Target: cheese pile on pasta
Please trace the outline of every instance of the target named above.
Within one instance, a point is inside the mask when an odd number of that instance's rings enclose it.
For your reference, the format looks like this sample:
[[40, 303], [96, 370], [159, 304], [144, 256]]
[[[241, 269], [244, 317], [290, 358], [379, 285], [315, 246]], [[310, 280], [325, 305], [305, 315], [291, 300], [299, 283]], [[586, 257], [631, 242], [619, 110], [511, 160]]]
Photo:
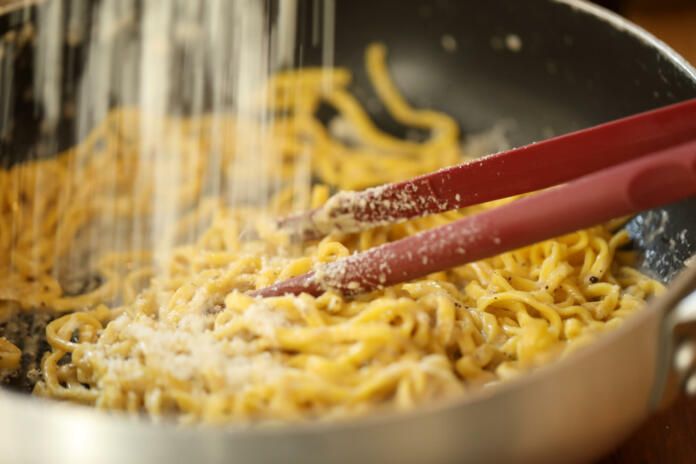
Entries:
[[[631, 253], [618, 249], [630, 240], [616, 221], [351, 299], [332, 293], [252, 299], [244, 293], [314, 269], [324, 263], [460, 218], [510, 199], [349, 235], [333, 234], [319, 241], [296, 245], [269, 226], [271, 217], [298, 207], [315, 207], [326, 201], [331, 189], [357, 189], [413, 176], [465, 160], [469, 154], [460, 147], [457, 124], [445, 114], [410, 107], [388, 77], [384, 46], [374, 45], [367, 49], [367, 68], [374, 88], [396, 121], [432, 134], [425, 142], [401, 140], [378, 130], [348, 89], [351, 74], [341, 69], [304, 69], [275, 75], [268, 83], [266, 105], [278, 114], [271, 126], [226, 115], [157, 120], [167, 136], [157, 141], [181, 153], [175, 162], [184, 164], [166, 189], [152, 189], [136, 181], [154, 174], [139, 130], [145, 118], [157, 118], [129, 108], [115, 109], [84, 143], [52, 159], [28, 162], [0, 172], [0, 291], [0, 300], [15, 302], [26, 310], [44, 308], [64, 313], [48, 325], [46, 333], [51, 349], [43, 358], [41, 380], [34, 389], [38, 395], [158, 417], [173, 414], [182, 422], [233, 422], [347, 418], [380, 409], [404, 409], [507, 379], [591, 342], [600, 332], [617, 327], [663, 287], [630, 267]], [[84, 272], [98, 274], [98, 286], [70, 292], [56, 270], [77, 266], [68, 251], [83, 239], [90, 225], [107, 217], [128, 220], [148, 216], [162, 199], [176, 197], [181, 221], [166, 239], [175, 245], [162, 263], [148, 250], [119, 250], [101, 255], [95, 267]], [[221, 134], [255, 134], [266, 139], [264, 149], [280, 182], [269, 208], [226, 204], [205, 194], [214, 143], [207, 136], [213, 127]], [[351, 130], [351, 144], [336, 140], [315, 115], [320, 104], [332, 105]], [[312, 176], [321, 181], [303, 191], [293, 182], [300, 157], [309, 156]], [[229, 139], [220, 146], [221, 166], [232, 165], [237, 152], [259, 148]], [[208, 220], [209, 227], [194, 240], [185, 232]]]

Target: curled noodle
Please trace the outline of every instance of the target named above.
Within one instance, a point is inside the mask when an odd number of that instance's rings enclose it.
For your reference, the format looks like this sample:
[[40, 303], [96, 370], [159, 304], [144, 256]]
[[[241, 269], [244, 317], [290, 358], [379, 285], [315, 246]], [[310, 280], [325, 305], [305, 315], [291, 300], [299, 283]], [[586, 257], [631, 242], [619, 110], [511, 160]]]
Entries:
[[[332, 420], [368, 413], [380, 408], [404, 409], [512, 378], [534, 367], [569, 354], [622, 323], [663, 287], [630, 267], [630, 256], [620, 248], [630, 240], [614, 223], [594, 227], [351, 299], [333, 293], [254, 299], [244, 293], [308, 271], [352, 253], [428, 229], [513, 199], [508, 199], [349, 235], [334, 234], [315, 242], [294, 245], [267, 224], [269, 212], [253, 206], [228, 207], [204, 195], [204, 175], [209, 169], [209, 153], [212, 142], [204, 136], [213, 125], [223, 133], [259, 133], [258, 123], [221, 115], [159, 121], [176, 144], [190, 147], [179, 161], [189, 166], [165, 193], [137, 186], [133, 178], [148, 175], [155, 168], [137, 154], [138, 122], [153, 117], [127, 107], [114, 110], [84, 143], [53, 159], [32, 162], [1, 171], [0, 220], [16, 226], [0, 228], [0, 255], [9, 256], [0, 280], [0, 299], [16, 300], [23, 308], [51, 308], [63, 314], [48, 325], [46, 332], [51, 351], [45, 355], [36, 394], [93, 405], [102, 409], [144, 412], [154, 417], [175, 413], [181, 422], [281, 421], [304, 419]], [[268, 144], [284, 184], [271, 200], [271, 215], [289, 211], [297, 202], [290, 180], [295, 175], [294, 161], [310, 153], [312, 175], [321, 180], [307, 194], [308, 206], [316, 207], [327, 200], [331, 188], [356, 189], [410, 177], [464, 160], [456, 121], [440, 112], [413, 109], [397, 90], [387, 72], [385, 47], [373, 44], [367, 51], [367, 68], [378, 95], [397, 122], [429, 131], [431, 137], [423, 142], [404, 141], [379, 131], [349, 91], [350, 74], [345, 70], [306, 69], [278, 74], [267, 82], [268, 107], [280, 113], [270, 131]], [[69, 245], [79, 239], [80, 231], [103, 212], [125, 217], [150, 214], [159, 194], [176, 195], [182, 211], [181, 220], [166, 240], [175, 243], [165, 264], [155, 262], [151, 250], [107, 253], [95, 263], [100, 283], [89, 291], [69, 296], [53, 272]], [[334, 138], [315, 114], [320, 103], [331, 104], [356, 135], [359, 143], [352, 147]], [[213, 220], [195, 240], [188, 240], [185, 233], [206, 217]], [[232, 163], [235, 144], [230, 140], [222, 154], [224, 166]], [[36, 182], [44, 183], [41, 197], [36, 196]]]

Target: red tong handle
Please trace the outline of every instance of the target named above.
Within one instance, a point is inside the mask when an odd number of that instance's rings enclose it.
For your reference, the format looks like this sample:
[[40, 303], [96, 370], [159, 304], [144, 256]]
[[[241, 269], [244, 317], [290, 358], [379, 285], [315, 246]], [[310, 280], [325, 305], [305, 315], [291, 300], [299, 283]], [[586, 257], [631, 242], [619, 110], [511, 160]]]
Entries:
[[612, 219], [676, 201], [696, 194], [696, 140], [668, 148], [648, 156], [586, 176], [564, 186], [542, 192], [485, 212], [341, 259], [319, 269], [250, 293], [254, 296], [275, 296], [304, 293], [318, 295], [327, 290], [333, 290], [346, 295], [361, 293], [410, 280], [557, 236]]
[[[597, 126], [479, 159], [401, 182], [353, 193], [350, 202], [341, 202], [337, 208], [330, 211], [329, 219], [348, 215], [356, 220], [345, 224], [334, 224], [343, 232], [352, 232], [372, 226], [449, 210], [550, 187], [667, 147], [691, 140], [696, 132], [696, 98], [687, 101], [613, 121]], [[294, 227], [303, 229], [304, 238], [315, 238], [322, 235], [321, 226], [314, 229], [308, 226], [317, 216], [317, 210], [295, 214], [279, 221], [279, 226], [290, 230]], [[326, 225], [322, 229], [332, 228]]]

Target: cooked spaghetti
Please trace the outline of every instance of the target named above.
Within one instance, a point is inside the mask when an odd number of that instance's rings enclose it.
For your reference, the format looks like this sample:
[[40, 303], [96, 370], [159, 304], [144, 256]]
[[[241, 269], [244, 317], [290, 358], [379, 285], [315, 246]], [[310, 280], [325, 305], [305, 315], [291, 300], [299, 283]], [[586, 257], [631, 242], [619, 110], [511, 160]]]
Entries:
[[[305, 69], [274, 75], [259, 102], [278, 114], [269, 129], [254, 121], [221, 115], [185, 119], [163, 119], [131, 109], [115, 109], [84, 143], [53, 159], [24, 163], [0, 172], [0, 291], [0, 301], [11, 301], [25, 309], [45, 308], [66, 314], [47, 325], [46, 336], [52, 350], [43, 357], [42, 379], [34, 389], [40, 395], [156, 417], [175, 414], [181, 422], [235, 422], [309, 419], [330, 420], [368, 413], [378, 408], [404, 409], [507, 379], [582, 347], [641, 308], [647, 298], [662, 291], [662, 285], [631, 268], [632, 254], [619, 249], [630, 240], [616, 221], [348, 300], [330, 292], [315, 298], [307, 295], [252, 299], [244, 293], [308, 271], [332, 260], [434, 227], [510, 199], [348, 235], [334, 233], [320, 241], [297, 245], [269, 226], [269, 218], [293, 209], [318, 206], [327, 200], [331, 188], [357, 189], [413, 176], [462, 161], [471, 155], [460, 147], [457, 124], [445, 114], [412, 108], [397, 91], [387, 72], [384, 46], [374, 45], [367, 50], [367, 69], [375, 89], [394, 119], [407, 126], [428, 130], [432, 136], [424, 142], [401, 140], [378, 130], [348, 89], [350, 74], [344, 69]], [[179, 224], [161, 241], [171, 245], [164, 261], [130, 243], [100, 257], [94, 269], [82, 260], [83, 274], [97, 273], [99, 280], [95, 287], [69, 292], [60, 269], [74, 269], [79, 260], [72, 251], [94, 224], [117, 227], [103, 218], [146, 218], [163, 197], [177, 198]], [[279, 184], [268, 209], [250, 204], [229, 206], [205, 193], [213, 143], [204, 136], [212, 125], [222, 134], [254, 134], [265, 140], [263, 148], [237, 140], [222, 141], [222, 166], [230, 165], [239, 150], [266, 150]], [[142, 184], [157, 166], [141, 154], [148, 149], [138, 130], [142, 118], [155, 118], [168, 136], [159, 140], [181, 155], [171, 161], [185, 164], [163, 191]], [[351, 144], [336, 140], [316, 115], [320, 103], [332, 105], [349, 128]], [[296, 182], [299, 160], [308, 155], [313, 176], [321, 181], [313, 187]], [[19, 353], [0, 338], [0, 367], [13, 365]], [[190, 237], [208, 219], [209, 225], [195, 240]]]

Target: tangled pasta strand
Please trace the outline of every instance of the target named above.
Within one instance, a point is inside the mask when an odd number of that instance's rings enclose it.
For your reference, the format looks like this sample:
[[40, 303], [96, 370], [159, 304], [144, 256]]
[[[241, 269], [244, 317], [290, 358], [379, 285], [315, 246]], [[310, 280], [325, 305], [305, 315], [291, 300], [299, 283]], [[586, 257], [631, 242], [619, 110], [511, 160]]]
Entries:
[[[308, 271], [352, 253], [411, 235], [514, 199], [507, 199], [353, 234], [334, 234], [316, 242], [293, 244], [268, 225], [268, 215], [323, 204], [333, 188], [354, 189], [406, 178], [463, 160], [456, 122], [439, 112], [413, 109], [396, 90], [387, 73], [385, 47], [373, 44], [367, 51], [367, 69], [378, 94], [396, 121], [431, 132], [427, 142], [403, 141], [378, 130], [348, 90], [351, 75], [345, 70], [308, 69], [281, 73], [271, 78], [259, 104], [279, 113], [270, 129], [254, 121], [220, 115], [158, 121], [179, 156], [172, 161], [190, 166], [162, 192], [136, 181], [153, 177], [160, 161], [143, 157], [140, 129], [149, 116], [132, 109], [115, 109], [83, 144], [53, 159], [26, 163], [1, 172], [0, 222], [14, 225], [0, 234], [0, 251], [7, 251], [0, 280], [0, 299], [17, 301], [24, 308], [47, 307], [65, 314], [51, 322], [46, 331], [51, 350], [43, 359], [43, 379], [34, 389], [40, 395], [156, 417], [175, 413], [181, 422], [281, 421], [305, 419], [330, 420], [363, 414], [382, 408], [404, 409], [512, 378], [534, 367], [570, 353], [616, 326], [643, 306], [646, 299], [662, 291], [662, 285], [631, 268], [631, 254], [620, 249], [630, 238], [614, 221], [351, 299], [329, 292], [317, 297], [307, 295], [254, 299], [244, 293]], [[85, 229], [104, 214], [129, 218], [151, 214], [158, 201], [175, 196], [180, 220], [163, 241], [173, 244], [165, 260], [159, 262], [151, 251], [119, 250], [99, 256], [90, 272], [98, 273], [101, 283], [89, 291], [67, 294], [56, 270]], [[273, 155], [259, 159], [282, 179], [266, 209], [244, 204], [230, 208], [205, 193], [213, 149], [221, 149], [222, 166], [232, 166], [238, 150], [265, 150]], [[334, 138], [315, 114], [320, 103], [332, 104], [359, 142], [348, 145]], [[306, 155], [319, 185], [297, 186], [298, 164]], [[214, 130], [225, 135], [217, 147], [207, 135]], [[252, 134], [244, 144], [232, 136], [238, 133]], [[262, 148], [252, 141], [266, 137]]]

